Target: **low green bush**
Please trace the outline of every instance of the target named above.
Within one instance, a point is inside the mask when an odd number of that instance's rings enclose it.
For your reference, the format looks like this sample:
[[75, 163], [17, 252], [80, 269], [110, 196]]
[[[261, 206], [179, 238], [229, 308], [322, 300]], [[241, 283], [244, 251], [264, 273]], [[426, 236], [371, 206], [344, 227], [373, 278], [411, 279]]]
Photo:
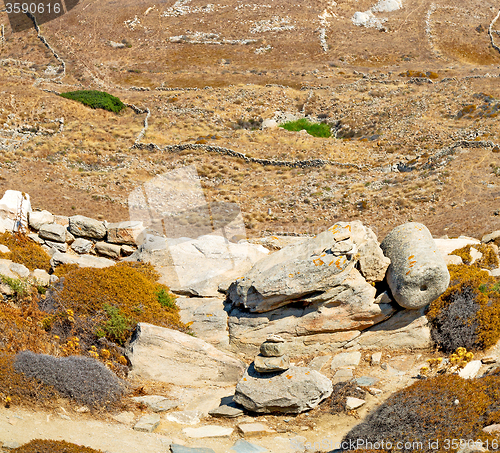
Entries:
[[107, 110], [116, 113], [118, 113], [126, 107], [120, 99], [105, 92], [93, 90], [81, 90], [77, 91], [61, 93], [60, 96], [69, 99], [77, 101], [92, 108], [96, 109], [98, 108]]
[[317, 137], [327, 138], [331, 136], [331, 129], [329, 125], [325, 123], [313, 123], [306, 119], [307, 118], [303, 118], [298, 120], [285, 123], [279, 126], [289, 131], [298, 131], [305, 130], [309, 133], [307, 134]]

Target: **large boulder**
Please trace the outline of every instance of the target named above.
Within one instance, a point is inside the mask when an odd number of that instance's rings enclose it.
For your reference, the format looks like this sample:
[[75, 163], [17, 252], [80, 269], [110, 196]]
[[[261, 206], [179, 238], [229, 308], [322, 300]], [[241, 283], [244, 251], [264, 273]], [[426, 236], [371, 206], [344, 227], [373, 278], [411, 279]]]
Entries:
[[309, 368], [292, 366], [286, 371], [273, 373], [260, 373], [256, 371], [252, 363], [246, 370], [244, 375], [237, 385], [234, 397], [234, 401], [252, 412], [263, 413], [300, 413], [315, 408], [323, 400], [331, 395], [333, 388], [332, 382], [322, 374]]
[[64, 226], [53, 223], [48, 224], [43, 224], [39, 229], [38, 233], [40, 238], [51, 241], [55, 242], [64, 243], [66, 240], [67, 229]]
[[210, 344], [202, 340], [174, 330], [160, 327], [145, 323], [139, 323], [127, 350], [127, 356], [132, 366], [129, 376], [139, 378], [164, 382], [182, 386], [205, 387], [209, 385], [224, 386], [236, 384], [244, 372], [245, 364], [234, 356], [220, 351]]
[[44, 210], [42, 211], [33, 211], [29, 213], [29, 226], [35, 230], [39, 230], [42, 225], [54, 223], [54, 215], [48, 211]]
[[196, 239], [182, 238], [168, 239], [155, 235], [146, 234], [140, 250], [127, 259], [148, 262], [154, 265], [160, 276], [160, 282], [168, 286], [174, 291], [196, 296], [209, 297], [220, 297], [219, 288], [227, 288], [237, 278], [246, 272], [259, 260], [270, 252], [262, 246], [246, 243], [234, 243], [217, 234], [200, 236]]
[[77, 215], [69, 218], [69, 230], [74, 236], [79, 237], [83, 237], [93, 239], [103, 239], [106, 235], [107, 231], [104, 223], [95, 219], [89, 218], [81, 215]]
[[357, 269], [352, 269], [342, 283], [326, 291], [312, 294], [289, 306], [282, 307], [263, 313], [252, 313], [241, 307], [233, 307], [229, 313], [228, 324], [231, 344], [236, 347], [249, 353], [255, 353], [261, 344], [271, 334], [280, 335], [289, 342], [294, 352], [302, 354], [313, 354], [318, 352], [335, 350], [358, 336], [360, 332], [386, 319], [397, 310], [392, 303], [376, 303], [376, 289], [363, 278]]
[[30, 196], [26, 193], [14, 190], [7, 190], [0, 200], [0, 217], [14, 221], [13, 231], [17, 231], [21, 229], [26, 229], [28, 226], [28, 218], [31, 208]]
[[228, 295], [234, 305], [243, 307], [251, 312], [261, 313], [271, 311], [299, 300], [310, 297], [326, 299], [325, 294], [342, 284], [347, 279], [359, 259], [360, 272], [371, 281], [381, 281], [384, 277], [389, 261], [383, 254], [372, 231], [365, 227], [358, 220], [350, 223], [340, 222], [304, 243], [283, 248], [256, 263], [245, 276], [235, 281], [229, 288]]
[[448, 288], [450, 277], [446, 264], [429, 231], [422, 223], [409, 222], [395, 228], [382, 240], [381, 247], [385, 255], [390, 258], [391, 262], [387, 272], [387, 280], [393, 296], [397, 303], [404, 308], [417, 309], [426, 306], [441, 295]]

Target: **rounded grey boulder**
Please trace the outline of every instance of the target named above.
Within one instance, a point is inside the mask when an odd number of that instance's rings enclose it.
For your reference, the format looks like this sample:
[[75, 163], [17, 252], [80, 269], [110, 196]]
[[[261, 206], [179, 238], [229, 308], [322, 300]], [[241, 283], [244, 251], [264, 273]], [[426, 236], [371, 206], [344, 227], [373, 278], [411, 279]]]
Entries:
[[446, 264], [429, 231], [422, 223], [409, 222], [395, 228], [382, 240], [381, 247], [384, 253], [391, 261], [386, 277], [394, 298], [399, 305], [408, 309], [417, 309], [425, 306], [435, 300], [448, 288], [450, 277]]

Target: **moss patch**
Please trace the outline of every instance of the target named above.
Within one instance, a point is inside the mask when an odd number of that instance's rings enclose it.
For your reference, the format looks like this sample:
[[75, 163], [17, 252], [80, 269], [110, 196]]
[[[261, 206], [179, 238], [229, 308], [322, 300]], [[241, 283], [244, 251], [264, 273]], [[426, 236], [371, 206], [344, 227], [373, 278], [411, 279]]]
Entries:
[[497, 342], [500, 337], [500, 286], [496, 278], [489, 276], [487, 272], [473, 266], [459, 265], [448, 265], [450, 276], [450, 286], [440, 297], [430, 304], [427, 316], [430, 322], [432, 338], [444, 352], [452, 352], [459, 347], [475, 350], [488, 348]]

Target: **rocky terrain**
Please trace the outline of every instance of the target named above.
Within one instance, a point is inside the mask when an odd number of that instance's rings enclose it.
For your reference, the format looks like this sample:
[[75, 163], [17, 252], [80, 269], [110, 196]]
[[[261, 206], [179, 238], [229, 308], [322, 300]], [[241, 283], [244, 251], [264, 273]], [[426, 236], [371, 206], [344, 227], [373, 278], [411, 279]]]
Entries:
[[[92, 413], [62, 397], [50, 409], [24, 404], [0, 407], [0, 442], [5, 452], [34, 438], [65, 440], [105, 451], [240, 452], [333, 451], [356, 425], [398, 391], [423, 380], [422, 367], [462, 346], [475, 350], [475, 357], [460, 369], [464, 378], [488, 374], [500, 357], [489, 318], [465, 296], [457, 303], [451, 294], [462, 294], [455, 266], [486, 270], [486, 274], [467, 276], [494, 301], [498, 266], [499, 180], [500, 43], [499, 7], [494, 1], [364, 0], [269, 2], [174, 0], [163, 2], [82, 0], [60, 18], [15, 33], [10, 27], [6, 1], [0, 4], [0, 190], [8, 191], [0, 202], [0, 231], [23, 231], [51, 260], [45, 269], [31, 269], [28, 264], [8, 258], [9, 250], [1, 249], [0, 273], [14, 282], [19, 280], [43, 292], [58, 285], [57, 268], [109, 269], [118, 263], [150, 263], [159, 274], [159, 283], [176, 293], [182, 331], [142, 321], [126, 346], [108, 367], [117, 373], [129, 367], [128, 381], [144, 389], [119, 410]], [[124, 101], [126, 108], [118, 113], [91, 108], [57, 94], [84, 89], [105, 91]], [[387, 234], [399, 226], [422, 224], [423, 249], [401, 254], [410, 244]], [[302, 130], [294, 133], [278, 126], [302, 118], [329, 125], [331, 137], [315, 137]], [[445, 321], [480, 313], [475, 321], [488, 333], [480, 340]], [[276, 378], [269, 403], [262, 388], [254, 393], [250, 383], [263, 377]], [[3, 282], [4, 305], [16, 310], [16, 291]], [[286, 388], [307, 388], [299, 402]], [[422, 266], [427, 271], [413, 280], [406, 277]], [[349, 394], [337, 386], [341, 382], [353, 384]], [[430, 249], [437, 262], [427, 260]], [[497, 423], [490, 417], [482, 425]]]

